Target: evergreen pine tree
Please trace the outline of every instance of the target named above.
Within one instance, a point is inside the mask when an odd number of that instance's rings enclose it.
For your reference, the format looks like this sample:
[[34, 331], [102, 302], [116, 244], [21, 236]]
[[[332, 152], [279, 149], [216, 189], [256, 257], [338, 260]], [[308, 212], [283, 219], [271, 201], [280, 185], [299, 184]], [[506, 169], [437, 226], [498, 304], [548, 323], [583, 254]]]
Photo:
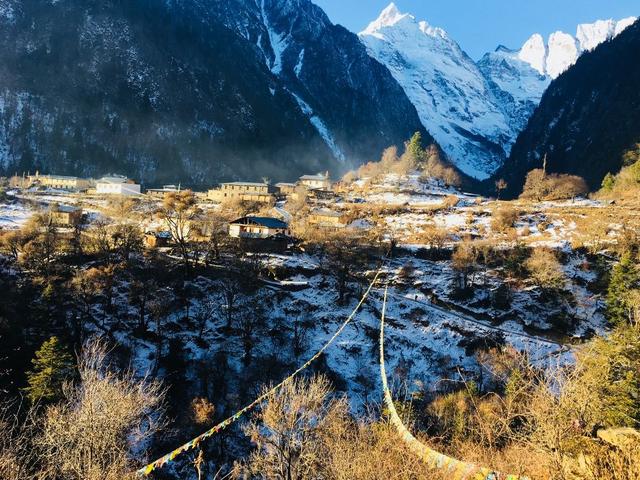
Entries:
[[609, 172], [604, 178], [602, 182], [601, 187], [605, 192], [609, 192], [613, 190], [615, 183], [615, 176], [613, 175]]
[[629, 320], [629, 311], [627, 303], [628, 295], [630, 291], [640, 286], [640, 272], [631, 253], [625, 253], [618, 264], [613, 267], [607, 294], [607, 317], [610, 322], [615, 325], [621, 325], [625, 323]]
[[422, 144], [422, 137], [420, 132], [415, 132], [409, 141], [406, 146], [406, 151], [413, 157], [413, 161], [416, 163], [420, 162], [423, 158], [424, 154], [424, 150]]
[[32, 360], [33, 370], [27, 373], [28, 385], [25, 389], [28, 398], [32, 403], [41, 402], [49, 403], [58, 400], [62, 394], [62, 388], [63, 382], [72, 376], [74, 363], [73, 358], [68, 352], [66, 348], [55, 335], [44, 342]]
[[587, 406], [582, 414], [589, 424], [611, 427], [637, 427], [640, 421], [640, 377], [638, 373], [640, 366], [640, 338], [637, 327], [628, 325], [619, 325], [606, 337], [597, 337], [589, 349], [579, 353], [577, 361], [578, 375], [573, 386], [568, 391], [568, 395], [577, 395], [576, 402]]

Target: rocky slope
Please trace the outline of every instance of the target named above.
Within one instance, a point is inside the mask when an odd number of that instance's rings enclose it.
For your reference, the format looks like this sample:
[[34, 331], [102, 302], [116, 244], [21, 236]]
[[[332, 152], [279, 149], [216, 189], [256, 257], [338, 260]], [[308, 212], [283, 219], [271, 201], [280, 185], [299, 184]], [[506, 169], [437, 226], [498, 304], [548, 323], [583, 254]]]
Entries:
[[576, 174], [584, 177], [592, 188], [598, 188], [605, 173], [618, 171], [622, 164], [622, 154], [640, 140], [640, 65], [634, 60], [640, 50], [640, 22], [636, 22], [613, 39], [582, 55], [575, 64], [552, 82], [524, 131], [519, 136], [513, 148], [510, 159], [496, 175], [504, 178], [509, 182], [511, 194], [519, 194], [526, 174], [530, 169], [541, 167], [543, 156], [547, 154], [547, 167], [550, 171]]
[[547, 45], [539, 34], [533, 35], [518, 51], [501, 46], [475, 63], [446, 32], [408, 14], [402, 14], [392, 2], [360, 35], [371, 55], [387, 66], [416, 107], [424, 125], [432, 133], [449, 157], [462, 171], [478, 179], [485, 179], [504, 163], [519, 132], [523, 129], [552, 79], [574, 63], [580, 54], [617, 35], [632, 22], [633, 18], [618, 21], [608, 20], [578, 26], [576, 38], [559, 31], [551, 35]]
[[245, 0], [198, 2], [167, 0], [28, 2], [4, 0], [0, 3], [0, 62], [5, 66], [0, 74], [0, 175], [32, 170], [69, 174], [100, 175], [108, 171], [120, 171], [150, 184], [168, 180], [208, 184], [220, 179], [270, 177], [287, 179], [304, 172], [330, 169], [337, 173], [356, 163], [376, 157], [385, 146], [400, 143], [418, 129], [427, 135], [414, 108], [387, 70], [368, 56], [355, 35], [330, 23], [325, 14], [308, 0]]

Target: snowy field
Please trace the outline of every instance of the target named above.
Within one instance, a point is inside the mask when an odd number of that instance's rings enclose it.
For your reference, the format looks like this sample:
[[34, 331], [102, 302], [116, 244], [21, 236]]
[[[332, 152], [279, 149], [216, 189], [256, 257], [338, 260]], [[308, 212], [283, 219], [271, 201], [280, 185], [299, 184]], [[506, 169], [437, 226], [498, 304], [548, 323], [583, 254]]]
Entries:
[[[527, 333], [523, 325], [514, 320], [497, 325], [437, 306], [420, 289], [391, 286], [387, 306], [386, 347], [388, 370], [396, 388], [405, 392], [433, 392], [443, 387], [443, 382], [477, 379], [482, 373], [473, 353], [493, 341], [497, 345], [509, 345], [528, 354], [532, 362], [540, 366], [554, 366], [572, 361], [572, 350], [551, 338]], [[285, 376], [320, 349], [347, 317], [357, 302], [355, 295], [343, 306], [337, 305], [333, 279], [320, 273], [305, 279], [308, 288], [298, 291], [284, 291], [267, 286], [257, 293], [266, 322], [256, 335], [257, 341], [251, 356], [269, 360], [281, 369], [274, 380]], [[346, 392], [354, 410], [362, 413], [367, 403], [380, 397], [378, 353], [378, 336], [382, 305], [383, 289], [381, 284], [372, 290], [371, 295], [354, 319], [327, 351], [324, 361], [319, 361], [312, 367], [339, 379], [335, 387]], [[225, 315], [212, 316], [201, 332], [177, 314], [164, 326], [180, 337], [186, 347], [185, 357], [191, 362], [208, 362], [222, 354], [229, 364], [224, 374], [231, 379], [230, 392], [251, 381], [251, 372], [242, 361], [244, 355], [242, 342], [239, 337], [224, 334]], [[141, 374], [155, 368], [155, 345], [151, 342], [124, 335], [119, 339], [129, 346], [136, 358], [134, 362]], [[219, 304], [223, 302], [217, 281], [200, 277], [196, 281], [209, 296], [193, 302], [192, 309], [196, 313], [202, 304]], [[274, 255], [268, 263], [305, 268], [313, 267], [316, 262], [310, 256], [304, 255], [299, 258]], [[295, 321], [304, 326], [302, 350], [297, 356], [292, 346], [292, 331]], [[245, 298], [237, 307], [238, 316], [255, 308], [255, 299]], [[398, 271], [396, 265], [390, 265], [386, 278], [393, 279]], [[292, 276], [291, 281], [300, 280]]]
[[29, 206], [17, 201], [9, 201], [5, 202], [0, 202], [0, 230], [13, 230], [21, 228], [29, 219], [33, 215], [34, 211]]
[[[512, 288], [511, 306], [500, 312], [491, 307], [491, 294], [505, 282], [498, 272], [488, 271], [476, 280], [471, 298], [459, 302], [450, 298], [456, 275], [448, 260], [432, 261], [415, 257], [424, 245], [410, 244], [410, 236], [430, 227], [439, 227], [451, 235], [452, 242], [469, 234], [507, 244], [500, 236], [491, 236], [491, 218], [496, 205], [476, 196], [461, 193], [432, 181], [425, 182], [416, 175], [387, 175], [375, 182], [356, 181], [350, 190], [343, 192], [341, 201], [329, 203], [330, 208], [343, 209], [356, 204], [363, 207], [405, 206], [394, 213], [356, 218], [351, 224], [363, 229], [381, 225], [393, 231], [406, 251], [388, 263], [385, 277], [390, 286], [387, 311], [386, 348], [388, 367], [394, 384], [407, 392], [439, 390], [447, 382], [478, 378], [482, 372], [474, 353], [491, 345], [508, 345], [527, 354], [532, 361], [542, 367], [572, 362], [572, 347], [565, 341], [603, 331], [605, 323], [600, 299], [589, 292], [585, 285], [594, 280], [595, 273], [580, 268], [585, 260], [568, 249], [576, 223], [559, 217], [551, 211], [562, 206], [556, 203], [540, 205], [538, 211], [521, 213], [515, 228], [516, 232], [530, 244], [567, 248], [568, 260], [563, 264], [574, 299], [570, 313], [577, 321], [565, 335], [555, 334], [549, 319], [559, 307], [547, 304], [536, 289], [522, 285]], [[355, 295], [343, 306], [337, 305], [335, 279], [322, 271], [323, 260], [308, 253], [260, 256], [264, 266], [277, 267], [287, 272], [284, 277], [263, 286], [255, 298], [245, 297], [238, 302], [238, 316], [259, 308], [265, 320], [256, 337], [252, 356], [272, 362], [262, 381], [276, 380], [285, 376], [321, 348], [349, 314], [357, 301]], [[326, 353], [326, 357], [314, 367], [339, 380], [337, 387], [347, 393], [354, 409], [359, 411], [370, 400], [380, 398], [378, 362], [378, 338], [383, 289], [378, 285], [353, 321]], [[226, 358], [225, 377], [231, 379], [225, 405], [236, 402], [242, 386], [256, 381], [243, 361], [243, 342], [238, 334], [229, 335], [226, 325], [222, 287], [217, 280], [200, 277], [196, 281], [205, 297], [192, 301], [191, 310], [196, 313], [205, 305], [217, 305], [215, 313], [200, 327], [177, 311], [161, 326], [183, 341], [188, 364], [207, 364], [222, 354]], [[140, 374], [159, 369], [155, 341], [121, 332], [115, 335], [135, 355], [133, 364]], [[104, 199], [73, 195], [62, 192], [44, 192], [25, 196], [44, 205], [49, 203], [82, 204], [85, 210], [100, 210], [108, 204]], [[0, 206], [0, 226], [18, 229], [32, 213], [23, 202], [15, 201]], [[300, 351], [295, 352], [291, 344], [294, 324], [302, 326]], [[136, 316], [126, 297], [127, 287], [122, 285], [120, 303], [131, 316]], [[142, 223], [142, 228], [160, 227], [159, 220], [150, 215]], [[411, 279], [401, 278], [400, 270], [408, 264], [412, 267]], [[187, 368], [187, 374], [197, 381], [197, 368]], [[579, 206], [598, 208], [597, 202], [583, 201]], [[280, 205], [277, 212], [286, 217], [286, 206]], [[148, 326], [152, 332], [156, 327], [153, 322]]]

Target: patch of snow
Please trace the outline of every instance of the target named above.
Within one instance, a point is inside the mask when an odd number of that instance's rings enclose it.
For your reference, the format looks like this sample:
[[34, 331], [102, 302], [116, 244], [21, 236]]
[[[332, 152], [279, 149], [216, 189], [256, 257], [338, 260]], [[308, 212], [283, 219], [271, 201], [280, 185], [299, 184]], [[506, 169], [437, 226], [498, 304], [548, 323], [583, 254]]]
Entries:
[[297, 62], [294, 68], [294, 72], [297, 78], [298, 77], [299, 79], [302, 70], [304, 58], [305, 49], [303, 48], [299, 53]]
[[282, 71], [282, 57], [283, 53], [287, 48], [289, 46], [288, 35], [280, 34], [275, 31], [271, 26], [265, 6], [265, 0], [261, 0], [260, 9], [263, 24], [268, 34], [270, 44], [273, 55], [273, 59], [267, 64], [274, 75], [279, 75]]
[[0, 230], [15, 230], [21, 228], [31, 217], [36, 212], [22, 202], [15, 202], [13, 203], [0, 203]]
[[300, 96], [292, 92], [290, 92], [298, 104], [303, 113], [308, 117], [311, 123], [316, 129], [333, 154], [336, 159], [343, 163], [347, 160], [345, 155], [337, 144], [331, 132], [322, 119], [317, 115], [314, 112], [310, 105], [303, 100]]
[[0, 0], [0, 19], [5, 22], [11, 24], [15, 22], [15, 12], [14, 7], [10, 1], [4, 0]]

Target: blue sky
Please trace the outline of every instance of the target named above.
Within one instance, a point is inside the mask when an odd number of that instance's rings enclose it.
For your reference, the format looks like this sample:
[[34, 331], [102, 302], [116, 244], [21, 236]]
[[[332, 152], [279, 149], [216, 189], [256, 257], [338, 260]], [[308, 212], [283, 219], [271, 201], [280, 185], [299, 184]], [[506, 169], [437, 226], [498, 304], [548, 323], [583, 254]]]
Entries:
[[[640, 0], [396, 0], [395, 2], [401, 12], [410, 12], [420, 20], [425, 20], [432, 25], [444, 28], [472, 58], [477, 59], [500, 44], [517, 49], [533, 33], [539, 32], [546, 38], [554, 31], [561, 30], [574, 35], [578, 23], [590, 23], [598, 19], [619, 18], [640, 15]], [[311, 0], [324, 9], [334, 23], [338, 23], [355, 32], [361, 31], [372, 20], [376, 18], [381, 10], [389, 4], [390, 0]]]

